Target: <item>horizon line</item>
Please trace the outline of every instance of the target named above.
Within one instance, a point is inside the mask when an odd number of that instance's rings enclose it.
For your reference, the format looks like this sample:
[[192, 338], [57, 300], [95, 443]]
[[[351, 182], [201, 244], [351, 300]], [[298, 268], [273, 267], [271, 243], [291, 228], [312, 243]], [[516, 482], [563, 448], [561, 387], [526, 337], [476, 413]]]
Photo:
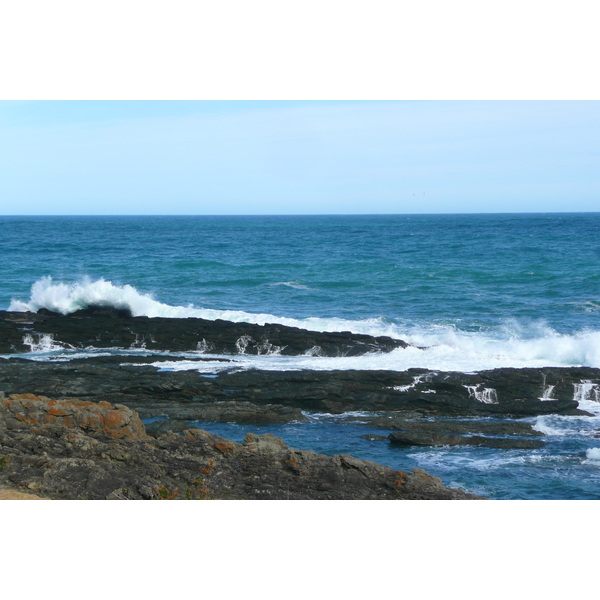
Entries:
[[238, 213], [234, 214], [188, 213], [169, 214], [165, 213], [129, 213], [125, 214], [105, 213], [83, 214], [68, 213], [52, 214], [0, 214], [0, 218], [7, 217], [314, 217], [325, 217], [334, 216], [338, 217], [369, 216], [430, 216], [481, 215], [503, 215], [562, 214], [600, 214], [600, 211], [565, 211], [515, 211], [483, 212], [434, 212], [420, 213], [416, 212], [398, 213]]

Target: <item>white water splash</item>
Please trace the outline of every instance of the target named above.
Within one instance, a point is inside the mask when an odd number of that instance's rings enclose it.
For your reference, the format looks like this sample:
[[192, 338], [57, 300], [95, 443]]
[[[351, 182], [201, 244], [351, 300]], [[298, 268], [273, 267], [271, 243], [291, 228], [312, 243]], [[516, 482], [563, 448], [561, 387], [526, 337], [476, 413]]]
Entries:
[[30, 347], [30, 352], [54, 352], [59, 350], [63, 350], [67, 347], [72, 347], [55, 341], [53, 334], [26, 334], [23, 338], [23, 344]]
[[212, 343], [208, 342], [204, 338], [199, 342], [197, 344], [197, 351], [201, 353], [208, 353], [214, 350], [214, 345]]
[[583, 461], [586, 462], [597, 464], [600, 464], [600, 448], [591, 448], [587, 450], [586, 451], [586, 455], [587, 461]]
[[323, 356], [323, 352], [321, 346], [314, 346], [310, 348], [304, 353], [304, 356], [308, 356], [315, 357]]
[[544, 386], [543, 392], [541, 397], [539, 399], [543, 401], [551, 401], [555, 400], [552, 395], [555, 388], [555, 385], [547, 385], [549, 386]]
[[[402, 392], [406, 392], [412, 389], [416, 388], [417, 385], [421, 383], [430, 381], [434, 373], [426, 373], [413, 377], [413, 382], [410, 384], [398, 386], [391, 386], [393, 390]], [[436, 391], [430, 390], [427, 393], [435, 392]]]
[[[92, 305], [128, 309], [135, 316], [183, 318], [194, 317], [260, 324], [274, 323], [316, 331], [347, 331], [404, 340], [413, 347], [382, 354], [373, 354], [361, 357], [341, 357], [336, 361], [316, 356], [317, 350], [308, 351], [308, 356], [299, 358], [300, 363], [306, 359], [329, 361], [329, 368], [349, 369], [354, 368], [379, 370], [384, 369], [401, 371], [411, 368], [468, 372], [507, 367], [587, 366], [600, 368], [600, 331], [581, 331], [570, 335], [558, 333], [549, 327], [538, 323], [527, 327], [512, 322], [493, 331], [483, 332], [462, 331], [451, 325], [440, 325], [412, 323], [394, 323], [382, 317], [357, 320], [311, 317], [296, 319], [264, 313], [251, 313], [233, 310], [218, 310], [189, 306], [172, 306], [161, 302], [129, 285], [117, 285], [103, 279], [93, 281], [88, 278], [72, 284], [54, 282], [51, 277], [45, 277], [34, 283], [29, 301], [12, 300], [9, 311], [36, 311], [43, 307], [66, 315]], [[303, 368], [314, 368], [310, 363]]]
[[580, 432], [569, 427], [570, 421], [562, 419], [557, 419], [555, 415], [544, 415], [542, 416], [538, 416], [532, 426], [536, 430], [546, 435], [553, 436], [563, 436]]
[[253, 341], [252, 337], [248, 335], [242, 335], [236, 342], [236, 347], [239, 354], [245, 354], [248, 344]]
[[280, 355], [282, 351], [286, 346], [278, 346], [271, 343], [266, 339], [256, 344], [256, 347], [258, 355]]
[[577, 384], [573, 384], [574, 390], [573, 400], [578, 401], [578, 408], [582, 409], [595, 415], [600, 415], [600, 385], [589, 380], [584, 380]]
[[596, 402], [600, 402], [600, 385], [589, 380], [583, 380], [578, 384], [574, 384], [574, 395], [573, 399], [579, 402], [591, 401]]
[[242, 355], [246, 354], [247, 349], [250, 345], [257, 351], [257, 355], [280, 355], [282, 351], [286, 346], [278, 346], [270, 343], [268, 339], [264, 339], [260, 341], [257, 341], [249, 335], [242, 335], [236, 342], [237, 353]]
[[489, 404], [498, 404], [497, 391], [493, 388], [485, 388], [485, 387], [481, 390], [479, 390], [480, 384], [476, 385], [467, 385], [463, 386], [468, 390], [470, 396], [474, 398], [478, 401], [482, 403]]
[[135, 333], [135, 341], [131, 343], [130, 348], [133, 349], [138, 349], [145, 350], [146, 348], [147, 342], [155, 343], [155, 339], [152, 335], [146, 336], [146, 335]]

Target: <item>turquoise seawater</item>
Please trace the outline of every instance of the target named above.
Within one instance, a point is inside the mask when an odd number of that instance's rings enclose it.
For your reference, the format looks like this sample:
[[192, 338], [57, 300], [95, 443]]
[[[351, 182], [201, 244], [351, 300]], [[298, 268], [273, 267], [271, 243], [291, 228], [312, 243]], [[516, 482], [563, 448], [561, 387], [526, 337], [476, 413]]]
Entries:
[[[348, 359], [248, 357], [242, 366], [260, 368], [381, 368], [402, 370], [411, 367], [468, 371], [505, 366], [600, 366], [600, 213], [562, 214], [338, 216], [142, 217], [0, 217], [0, 309], [26, 310], [44, 306], [67, 313], [91, 303], [130, 307], [135, 314], [221, 318], [256, 322], [275, 321], [319, 330], [345, 330], [398, 337], [428, 350]], [[370, 431], [337, 417], [315, 416], [312, 422], [266, 428], [294, 446], [330, 453], [347, 452], [399, 468], [421, 467], [442, 477], [445, 482], [498, 498], [596, 498], [600, 496], [600, 418], [547, 417], [533, 421], [547, 433], [548, 447], [535, 451], [504, 451], [472, 449], [400, 450], [356, 437]], [[250, 427], [202, 424], [206, 428], [236, 439]], [[46, 348], [33, 353], [40, 359], [69, 355], [60, 349]]]
[[515, 318], [525, 323], [544, 321], [559, 332], [569, 333], [597, 325], [600, 318], [600, 213], [579, 214], [436, 215], [259, 217], [0, 217], [0, 306], [8, 307], [12, 298], [28, 298], [33, 281], [48, 275], [60, 281], [71, 282], [84, 276], [130, 285], [164, 303], [295, 317], [339, 317], [352, 320], [380, 317], [399, 323], [450, 324], [464, 330], [485, 330]]

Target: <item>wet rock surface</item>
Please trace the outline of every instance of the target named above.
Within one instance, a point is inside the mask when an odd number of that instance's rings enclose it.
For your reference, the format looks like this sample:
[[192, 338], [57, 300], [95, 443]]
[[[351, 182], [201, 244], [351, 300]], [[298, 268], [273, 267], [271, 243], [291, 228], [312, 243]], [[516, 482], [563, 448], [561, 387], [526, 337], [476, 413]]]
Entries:
[[182, 434], [167, 433], [150, 438], [144, 431], [133, 437], [111, 437], [101, 422], [78, 426], [78, 411], [87, 408], [76, 400], [63, 401], [62, 406], [73, 412], [74, 424], [68, 426], [64, 419], [45, 420], [50, 409], [43, 410], [40, 405], [54, 406], [51, 399], [28, 396], [25, 400], [37, 405], [26, 414], [37, 414], [32, 420], [15, 418], [15, 408], [24, 398], [4, 398], [0, 408], [0, 487], [57, 499], [409, 499], [471, 499], [476, 497], [457, 490], [444, 487], [439, 479], [417, 469], [412, 472], [398, 471], [344, 454], [331, 457], [310, 451], [290, 448], [280, 439], [270, 434], [259, 436], [251, 433], [239, 444], [199, 429], [185, 429]]
[[[19, 359], [0, 359], [0, 389], [7, 394], [28, 392], [54, 397], [70, 397], [123, 404], [138, 411], [143, 418], [161, 415], [184, 420], [231, 420], [229, 416], [218, 417], [218, 412], [248, 414], [254, 411], [257, 422], [266, 422], [268, 418], [260, 415], [270, 413], [275, 422], [301, 419], [301, 410], [338, 414], [349, 411], [392, 411], [396, 413], [424, 417], [485, 417], [520, 418], [548, 414], [585, 415], [573, 398], [582, 381], [600, 382], [600, 369], [580, 368], [500, 369], [473, 374], [435, 372], [412, 369], [405, 372], [385, 371], [225, 371], [217, 375], [204, 376], [196, 371], [170, 371], [132, 362], [156, 362], [157, 357], [134, 357], [112, 356], [72, 360], [68, 362], [38, 362]], [[209, 418], [200, 415], [209, 410], [217, 415]], [[552, 387], [552, 398], [545, 398], [543, 393]], [[275, 406], [287, 407], [282, 410], [275, 416]]]
[[145, 419], [164, 416], [177, 420], [216, 422], [261, 423], [278, 423], [307, 422], [307, 418], [299, 408], [271, 404], [261, 405], [243, 401], [217, 401], [219, 402], [191, 403], [174, 406], [159, 402], [154, 404], [150, 403], [139, 407], [139, 412]]
[[[333, 457], [290, 448], [275, 436], [249, 434], [241, 445], [195, 428], [191, 422], [288, 423], [307, 421], [309, 412], [339, 414], [358, 410], [355, 422], [389, 431], [361, 436], [376, 442], [404, 446], [474, 446], [527, 449], [543, 447], [540, 433], [518, 419], [542, 415], [586, 415], [577, 402], [592, 394], [598, 400], [600, 368], [563, 368], [497, 369], [473, 373], [441, 372], [418, 369], [403, 371], [265, 371], [240, 368], [239, 355], [272, 353], [337, 356], [389, 351], [406, 346], [403, 341], [344, 333], [324, 334], [276, 325], [263, 326], [196, 319], [139, 319], [114, 309], [91, 308], [65, 317], [42, 310], [37, 313], [0, 313], [0, 396], [0, 486], [52, 498], [145, 498], [149, 499], [260, 498], [286, 499], [467, 498], [461, 491], [446, 489], [438, 479], [420, 471], [409, 474], [343, 454]], [[123, 348], [121, 355], [98, 356], [61, 361], [34, 361], [9, 355], [52, 342], [73, 348]], [[171, 354], [190, 350], [226, 354], [219, 357], [194, 354], [192, 359]], [[192, 370], [172, 370], [170, 363], [183, 359]], [[145, 427], [140, 419], [161, 418]]]
[[371, 352], [385, 352], [408, 346], [405, 342], [387, 337], [375, 337], [347, 332], [323, 333], [275, 324], [260, 325], [194, 318], [132, 317], [128, 311], [102, 307], [91, 307], [68, 315], [63, 315], [42, 309], [35, 313], [25, 313], [0, 311], [0, 353], [23, 352], [46, 336], [67, 347], [82, 348], [93, 346], [97, 348], [146, 348], [154, 350], [187, 351], [202, 351], [220, 354], [267, 354], [300, 355], [307, 353], [324, 356], [356, 356]]
[[[473, 421], [440, 419], [436, 420], [408, 420], [395, 415], [389, 415], [368, 420], [370, 425], [376, 427], [396, 430], [385, 438], [395, 445], [406, 446], [474, 446], [495, 448], [530, 449], [540, 448], [545, 445], [544, 441], [523, 438], [539, 437], [543, 435], [540, 431], [535, 430], [531, 424], [513, 420], [491, 421], [485, 421], [477, 420]], [[371, 439], [376, 440], [385, 437], [373, 435]]]
[[390, 429], [406, 431], [438, 433], [451, 433], [460, 435], [469, 434], [476, 434], [504, 436], [508, 435], [517, 436], [543, 436], [541, 432], [534, 429], [531, 424], [520, 421], [507, 420], [497, 421], [486, 421], [476, 420], [472, 421], [460, 420], [448, 420], [422, 421], [408, 420], [398, 416], [390, 415], [369, 419], [369, 425], [385, 429]]
[[538, 440], [511, 438], [497, 438], [473, 435], [474, 436], [463, 436], [455, 434], [413, 430], [411, 431], [400, 431], [391, 433], [388, 437], [392, 444], [400, 446], [470, 446], [511, 449], [535, 449], [545, 446], [544, 442]]
[[194, 429], [195, 426], [185, 421], [175, 420], [159, 420], [144, 424], [146, 431], [149, 435], [156, 436], [160, 434], [172, 432], [175, 433], [180, 433], [188, 429]]

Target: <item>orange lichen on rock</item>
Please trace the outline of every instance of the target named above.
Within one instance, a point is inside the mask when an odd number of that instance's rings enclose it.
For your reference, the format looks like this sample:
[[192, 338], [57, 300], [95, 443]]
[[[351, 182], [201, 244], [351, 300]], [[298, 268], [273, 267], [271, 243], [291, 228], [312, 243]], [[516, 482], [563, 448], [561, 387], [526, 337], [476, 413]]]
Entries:
[[218, 441], [213, 444], [214, 448], [221, 452], [221, 453], [226, 454], [234, 452], [235, 448], [235, 443], [230, 441]]
[[55, 416], [65, 416], [68, 414], [63, 409], [57, 408], [48, 408], [47, 411], [48, 415]]
[[36, 401], [40, 398], [44, 398], [46, 397], [42, 396], [39, 397], [31, 393], [26, 393], [22, 394], [14, 394], [10, 396], [16, 398], [17, 398], [22, 401], [28, 400], [32, 400]]
[[398, 470], [396, 473], [397, 477], [395, 482], [395, 486], [398, 487], [402, 486], [404, 483], [404, 474], [403, 472]]
[[115, 406], [105, 401], [97, 403], [75, 399], [52, 400], [43, 396], [36, 396], [32, 394], [13, 394], [6, 398], [0, 398], [0, 407], [14, 422], [24, 424], [36, 429], [41, 426], [56, 425], [80, 429], [88, 433], [104, 434], [111, 438], [128, 439], [145, 439], [147, 435], [138, 414], [134, 411], [122, 405]]
[[215, 467], [215, 461], [212, 459], [210, 459], [207, 465], [201, 468], [201, 471], [203, 475], [208, 476], [212, 475], [213, 472]]
[[[105, 408], [109, 408], [111, 409], [107, 412], [105, 420], [109, 424], [116, 427], [123, 427], [127, 422], [127, 414], [119, 410], [112, 410], [112, 406], [110, 404], [109, 407], [103, 407]], [[100, 405], [109, 403], [100, 402]]]

